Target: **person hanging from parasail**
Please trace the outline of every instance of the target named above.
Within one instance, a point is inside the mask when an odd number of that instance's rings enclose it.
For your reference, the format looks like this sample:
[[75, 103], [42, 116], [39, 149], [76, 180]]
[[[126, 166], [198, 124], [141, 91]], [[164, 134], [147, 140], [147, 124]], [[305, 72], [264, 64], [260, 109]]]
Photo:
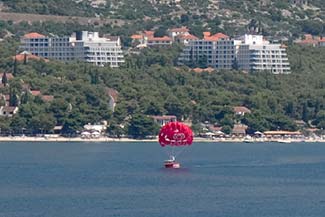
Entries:
[[193, 140], [193, 133], [190, 127], [189, 127], [183, 123], [179, 122], [175, 121], [177, 122], [170, 122], [163, 126], [160, 130], [158, 138], [159, 140], [160, 145], [166, 149], [167, 154], [170, 158], [164, 162], [166, 163], [164, 164], [166, 168], [180, 168], [180, 164], [176, 160], [176, 156], [180, 154], [184, 149], [185, 146], [188, 146], [192, 144]]

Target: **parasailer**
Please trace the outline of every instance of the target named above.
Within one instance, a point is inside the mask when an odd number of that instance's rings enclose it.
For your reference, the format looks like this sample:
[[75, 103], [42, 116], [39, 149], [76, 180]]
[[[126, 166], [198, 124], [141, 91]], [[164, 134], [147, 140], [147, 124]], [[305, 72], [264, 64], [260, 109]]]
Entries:
[[190, 127], [180, 122], [169, 122], [160, 129], [159, 136], [159, 141], [160, 145], [166, 149], [168, 149], [167, 153], [169, 157], [169, 159], [165, 161], [165, 167], [168, 168], [180, 168], [180, 164], [175, 159], [178, 154], [183, 151], [184, 146], [188, 146], [192, 144], [193, 140], [193, 133]]

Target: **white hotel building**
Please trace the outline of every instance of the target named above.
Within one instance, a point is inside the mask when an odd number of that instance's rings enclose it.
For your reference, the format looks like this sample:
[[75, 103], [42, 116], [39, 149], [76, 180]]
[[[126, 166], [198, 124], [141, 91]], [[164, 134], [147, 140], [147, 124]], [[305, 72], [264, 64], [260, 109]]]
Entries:
[[206, 61], [206, 65], [218, 69], [238, 69], [250, 71], [264, 71], [262, 70], [270, 71], [275, 74], [290, 74], [290, 65], [287, 56], [285, 47], [280, 44], [272, 44], [268, 41], [264, 40], [263, 36], [259, 35], [244, 35], [236, 40], [217, 34], [212, 36], [211, 36], [196, 40], [191, 41], [184, 49], [179, 58], [179, 62], [182, 64], [187, 64], [192, 62]]
[[77, 60], [92, 63], [99, 66], [119, 67], [120, 64], [124, 62], [124, 58], [121, 46], [120, 38], [115, 36], [99, 37], [98, 32], [81, 31], [73, 34], [69, 37], [68, 36], [60, 37], [50, 37], [36, 33], [31, 33], [24, 35], [21, 39], [21, 44], [20, 48], [25, 51], [27, 51], [35, 55], [50, 59], [54, 59], [64, 61], [75, 61]]

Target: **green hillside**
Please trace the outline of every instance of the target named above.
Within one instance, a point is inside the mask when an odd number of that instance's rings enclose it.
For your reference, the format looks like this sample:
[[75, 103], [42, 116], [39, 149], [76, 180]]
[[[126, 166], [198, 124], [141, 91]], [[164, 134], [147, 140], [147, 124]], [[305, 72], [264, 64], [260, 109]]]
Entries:
[[[289, 56], [293, 66], [293, 73], [289, 75], [275, 75], [264, 72], [253, 74], [247, 74], [237, 71], [218, 71], [211, 73], [195, 73], [186, 68], [176, 68], [173, 64], [175, 58], [178, 54], [178, 49], [158, 50], [147, 49], [143, 54], [128, 57], [125, 66], [118, 69], [100, 68], [80, 63], [67, 64], [53, 61], [48, 62], [30, 61], [26, 64], [18, 63], [15, 67], [8, 51], [13, 50], [15, 46], [15, 42], [6, 41], [1, 43], [0, 71], [14, 72], [15, 78], [10, 81], [10, 86], [1, 90], [2, 93], [10, 94], [14, 93], [21, 100], [20, 111], [14, 118], [1, 120], [1, 130], [16, 130], [28, 127], [36, 131], [40, 129], [50, 130], [54, 125], [63, 125], [65, 132], [70, 132], [80, 129], [83, 124], [106, 120], [111, 124], [111, 130], [115, 132], [126, 131], [134, 118], [146, 119], [145, 115], [153, 115], [174, 114], [180, 119], [189, 119], [196, 123], [208, 121], [224, 127], [225, 130], [230, 129], [235, 122], [240, 121], [248, 125], [250, 131], [283, 129], [290, 130], [297, 129], [294, 120], [302, 120], [316, 125], [320, 128], [325, 128], [325, 62], [325, 49], [293, 47], [289, 47]], [[36, 97], [24, 94], [22, 81], [45, 94], [54, 95], [54, 100], [50, 102], [45, 102]], [[108, 108], [108, 96], [104, 93], [107, 87], [116, 89], [119, 93], [118, 103], [114, 114]], [[232, 106], [243, 105], [252, 110], [252, 114], [241, 118], [233, 116]], [[127, 127], [119, 130], [120, 124]]]
[[[157, 129], [151, 119], [147, 119], [147, 115], [175, 114], [179, 119], [192, 120], [195, 130], [200, 122], [207, 122], [222, 126], [225, 132], [229, 132], [234, 123], [241, 122], [247, 124], [250, 132], [281, 129], [286, 130], [297, 130], [295, 120], [304, 120], [308, 126], [315, 126], [321, 129], [325, 128], [325, 48], [300, 47], [293, 45], [291, 40], [304, 33], [324, 34], [324, 8], [319, 1], [312, 1], [308, 7], [298, 7], [282, 1], [265, 1], [265, 5], [254, 1], [243, 1], [239, 6], [237, 1], [225, 1], [219, 5], [219, 9], [208, 5], [209, 1], [182, 1], [180, 6], [152, 4], [148, 1], [107, 1], [106, 6], [95, 8], [86, 2], [64, 1], [19, 0], [3, 1], [4, 8], [9, 11], [63, 15], [95, 16], [95, 13], [105, 17], [129, 19], [125, 26], [119, 27], [107, 25], [100, 26], [83, 26], [73, 21], [66, 23], [44, 22], [29, 23], [25, 22], [16, 23], [0, 21], [0, 38], [5, 38], [0, 43], [0, 72], [14, 73], [15, 78], [9, 81], [9, 86], [0, 89], [1, 94], [11, 96], [11, 105], [19, 105], [19, 113], [12, 118], [1, 118], [0, 123], [1, 132], [19, 132], [23, 129], [29, 129], [34, 132], [45, 131], [50, 132], [54, 125], [62, 125], [64, 133], [70, 133], [81, 129], [84, 124], [107, 120], [110, 124], [109, 131], [113, 134], [129, 134], [136, 135], [132, 126], [142, 120], [151, 133], [156, 133]], [[194, 73], [188, 68], [174, 65], [181, 49], [175, 45], [172, 49], [147, 49], [137, 55], [128, 55], [124, 66], [118, 69], [100, 68], [82, 63], [69, 63], [34, 61], [14, 63], [12, 56], [18, 51], [19, 37], [28, 32], [34, 31], [45, 34], [67, 35], [78, 30], [98, 31], [104, 34], [120, 35], [126, 47], [130, 44], [129, 36], [138, 30], [157, 28], [163, 30], [169, 27], [183, 25], [189, 26], [192, 32], [198, 35], [207, 30], [214, 32], [220, 31], [233, 35], [244, 33], [250, 30], [259, 30], [266, 35], [288, 37], [288, 52], [293, 73], [289, 75], [274, 75], [267, 72], [248, 74], [238, 71], [217, 71], [210, 73]], [[114, 113], [108, 109], [108, 101], [107, 88], [115, 88], [119, 93], [117, 106]], [[47, 95], [53, 95], [55, 100], [47, 102], [24, 91], [26, 85]], [[252, 110], [252, 114], [242, 117], [233, 116], [232, 106], [244, 105]]]

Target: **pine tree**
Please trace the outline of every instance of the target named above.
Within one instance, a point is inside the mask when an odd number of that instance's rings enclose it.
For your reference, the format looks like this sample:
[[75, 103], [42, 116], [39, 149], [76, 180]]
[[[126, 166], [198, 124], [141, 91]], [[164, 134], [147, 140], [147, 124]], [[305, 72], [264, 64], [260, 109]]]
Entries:
[[6, 73], [7, 72], [4, 72], [2, 78], [2, 84], [5, 86], [7, 86], [8, 80]]

